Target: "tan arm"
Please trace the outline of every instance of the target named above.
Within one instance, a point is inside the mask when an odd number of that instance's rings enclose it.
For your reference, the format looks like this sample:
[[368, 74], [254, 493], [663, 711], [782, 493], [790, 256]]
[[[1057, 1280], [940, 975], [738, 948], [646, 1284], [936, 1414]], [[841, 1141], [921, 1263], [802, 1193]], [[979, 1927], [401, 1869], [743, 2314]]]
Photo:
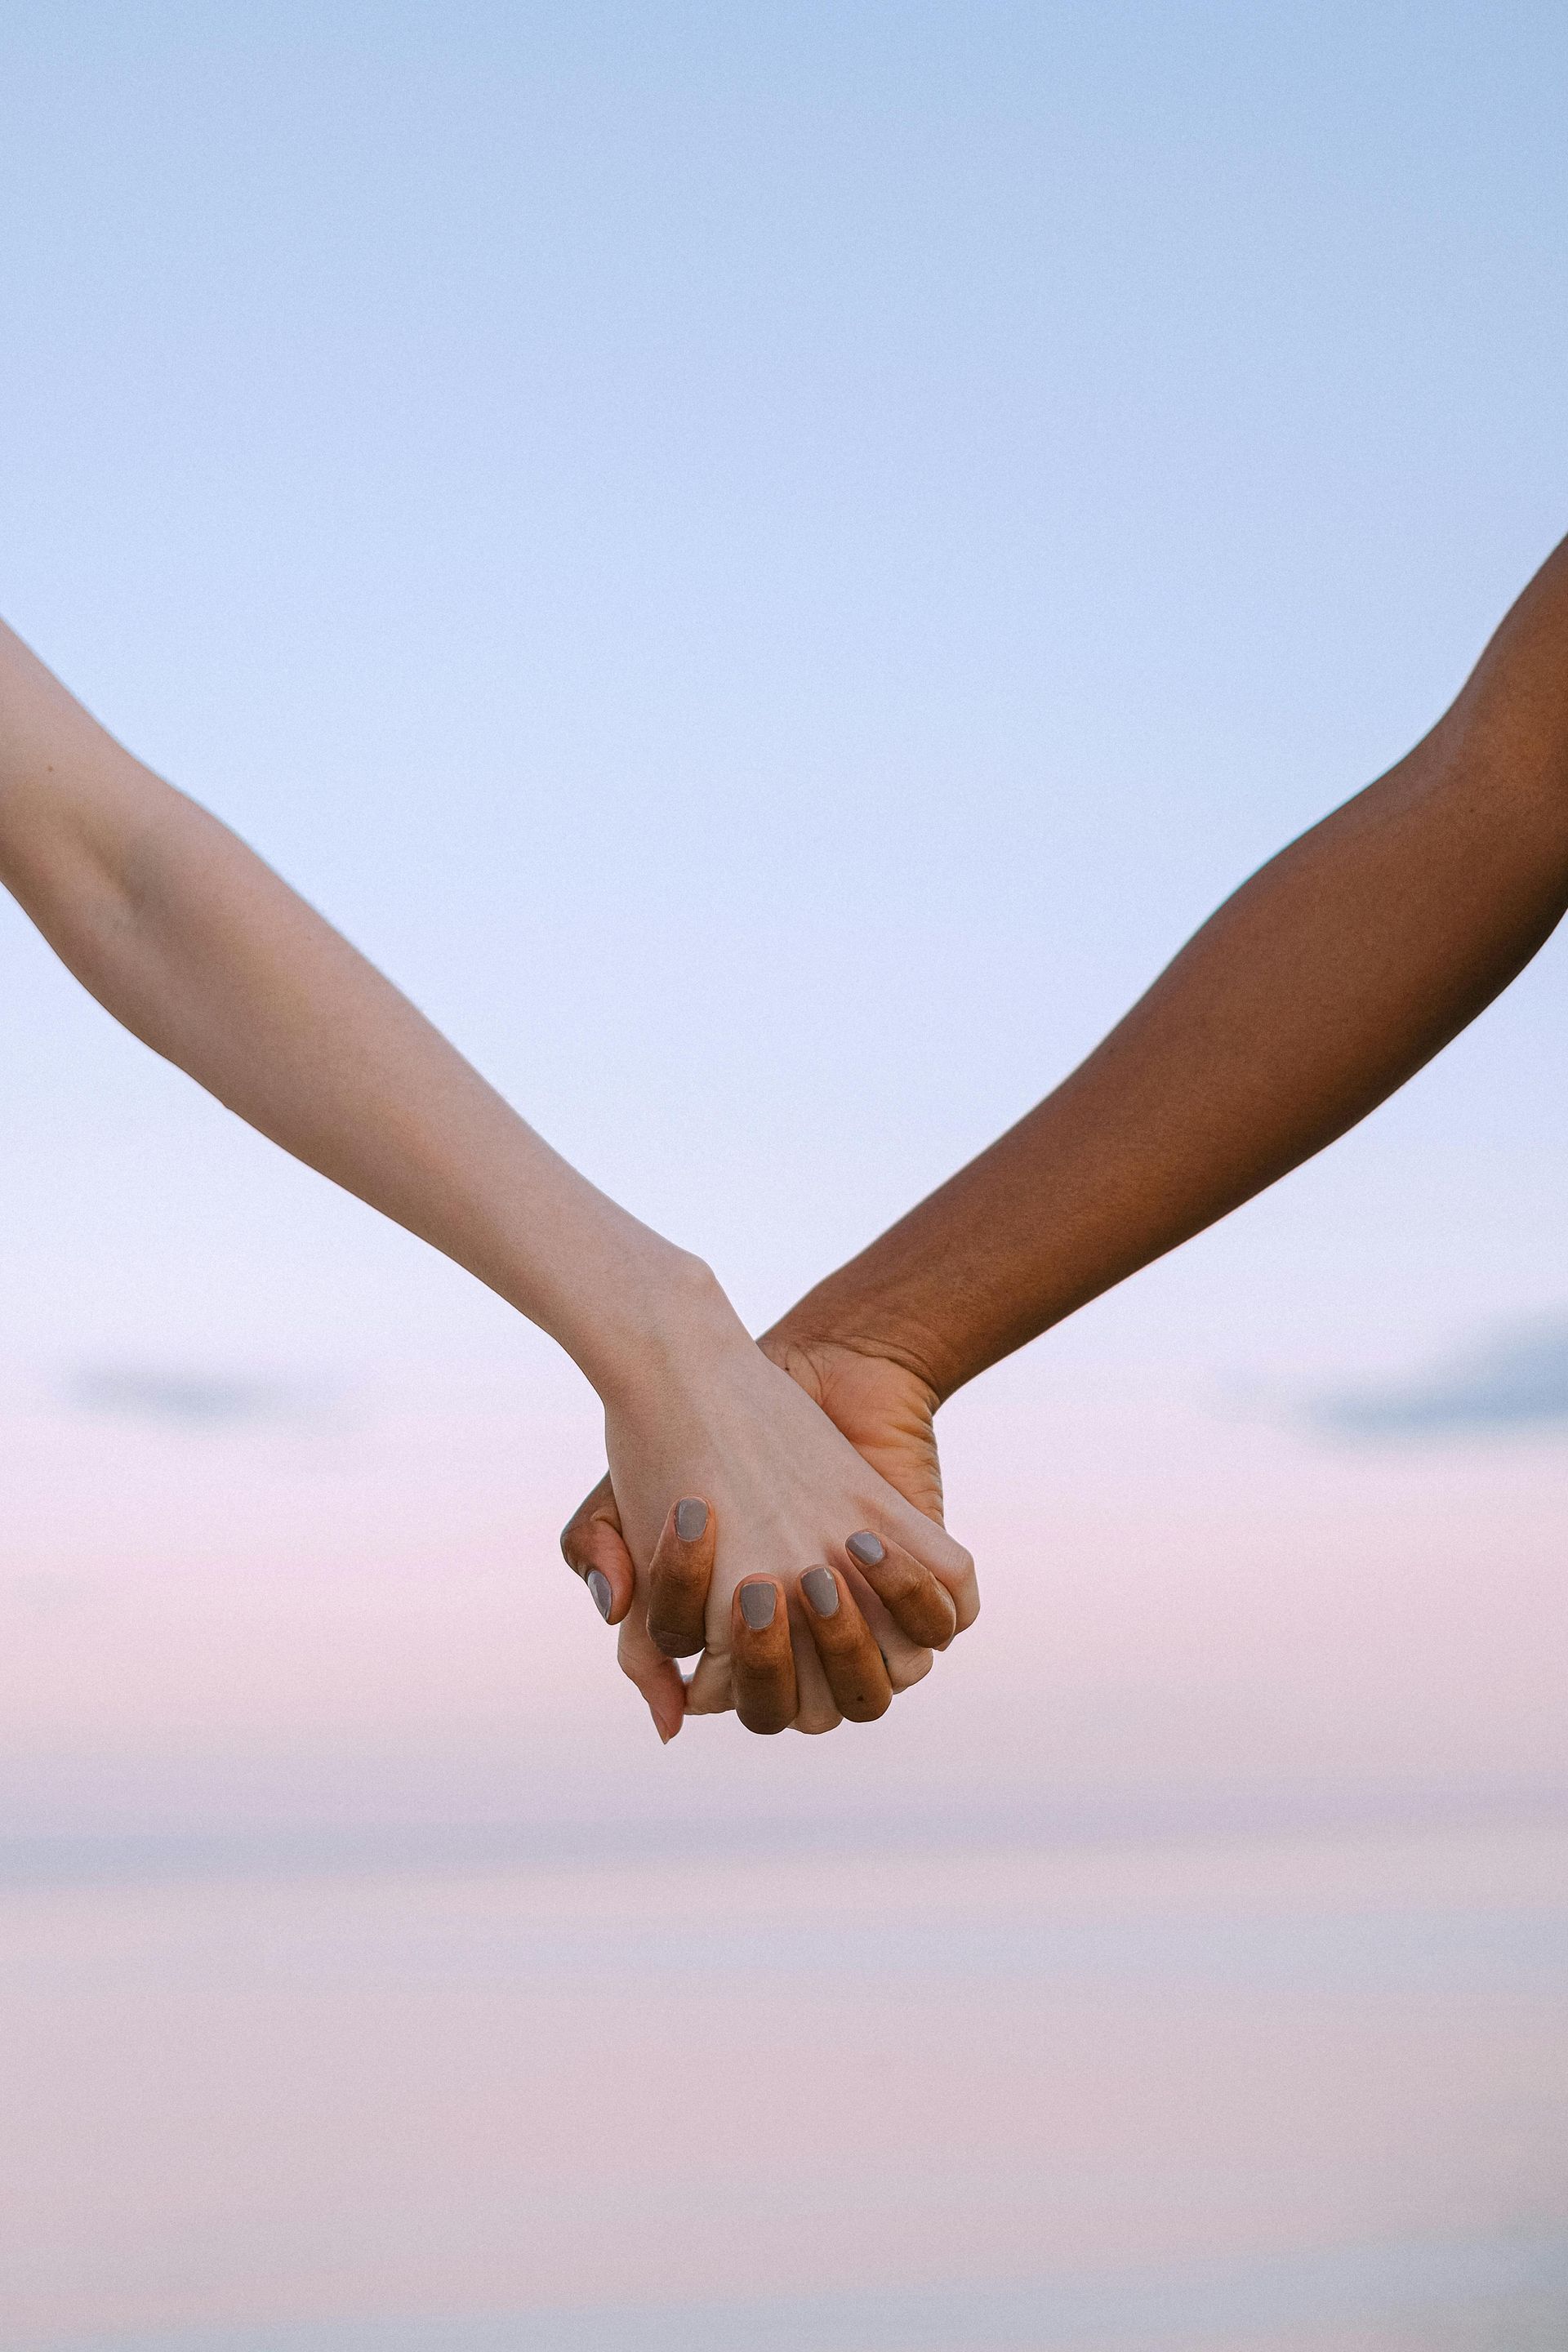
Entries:
[[1261, 1191], [1365, 1117], [1473, 1020], [1535, 954], [1568, 908], [1568, 542], [1563, 542], [1511, 609], [1451, 711], [1397, 767], [1282, 852], [1226, 901], [1082, 1066], [1011, 1130], [794, 1307], [766, 1341], [786, 1361], [790, 1348], [847, 1349], [905, 1366], [940, 1401], [995, 1361]]

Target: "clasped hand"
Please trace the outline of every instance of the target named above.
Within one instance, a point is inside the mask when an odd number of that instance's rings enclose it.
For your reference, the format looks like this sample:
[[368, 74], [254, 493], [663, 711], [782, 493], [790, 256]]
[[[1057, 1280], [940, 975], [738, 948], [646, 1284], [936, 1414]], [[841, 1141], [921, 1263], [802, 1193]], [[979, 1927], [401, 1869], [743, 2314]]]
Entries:
[[[647, 1377], [606, 1398], [607, 1474], [563, 1531], [562, 1552], [619, 1633], [618, 1663], [645, 1697], [663, 1740], [675, 1737], [686, 1714], [733, 1709], [752, 1732], [820, 1731], [879, 1717], [978, 1612], [973, 1561], [944, 1531], [931, 1386], [906, 1366], [837, 1341], [794, 1337], [784, 1326], [753, 1343], [714, 1286], [714, 1296], [693, 1306], [690, 1329]], [[698, 1656], [689, 1684], [675, 1661]]]

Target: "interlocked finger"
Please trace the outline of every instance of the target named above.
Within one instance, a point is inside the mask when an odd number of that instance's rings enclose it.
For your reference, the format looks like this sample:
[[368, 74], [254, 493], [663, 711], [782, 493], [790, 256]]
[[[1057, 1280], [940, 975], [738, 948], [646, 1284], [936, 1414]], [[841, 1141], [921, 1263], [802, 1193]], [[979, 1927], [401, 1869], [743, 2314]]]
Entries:
[[803, 1612], [838, 1713], [850, 1721], [872, 1721], [887, 1711], [894, 1696], [887, 1664], [847, 1582], [825, 1564], [805, 1570], [798, 1580]]
[[944, 1648], [958, 1627], [958, 1612], [952, 1597], [935, 1574], [893, 1539], [863, 1529], [848, 1537], [844, 1549], [858, 1573], [882, 1601], [894, 1622], [913, 1643], [929, 1648]]
[[673, 1506], [649, 1564], [647, 1613], [648, 1635], [657, 1648], [668, 1658], [679, 1658], [701, 1652], [705, 1642], [705, 1610], [714, 1561], [716, 1538], [715, 1515], [705, 1499], [689, 1496]]
[[787, 1609], [782, 1590], [772, 1578], [750, 1577], [737, 1588], [732, 1601], [731, 1659], [736, 1710], [745, 1728], [763, 1735], [783, 1731], [794, 1721], [798, 1711], [798, 1692]]
[[622, 1532], [618, 1512], [610, 1482], [607, 1476], [584, 1500], [561, 1534], [560, 1544], [566, 1563], [586, 1586], [602, 1616], [612, 1624], [620, 1622], [632, 1604], [635, 1584], [635, 1569]]
[[796, 1682], [796, 1712], [790, 1727], [795, 1733], [816, 1737], [837, 1728], [845, 1718], [837, 1704], [820, 1656], [805, 1621], [806, 1612], [796, 1592], [790, 1600], [788, 1610]]

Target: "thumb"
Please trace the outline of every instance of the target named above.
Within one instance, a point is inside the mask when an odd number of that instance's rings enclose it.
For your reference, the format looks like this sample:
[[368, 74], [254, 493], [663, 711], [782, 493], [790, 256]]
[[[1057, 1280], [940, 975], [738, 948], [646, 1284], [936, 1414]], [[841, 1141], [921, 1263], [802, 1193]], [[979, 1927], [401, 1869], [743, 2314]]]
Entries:
[[667, 1744], [676, 1737], [682, 1726], [686, 1706], [686, 1687], [678, 1664], [657, 1647], [648, 1633], [646, 1610], [639, 1608], [622, 1621], [616, 1653], [621, 1670], [639, 1690], [648, 1707], [662, 1743]]

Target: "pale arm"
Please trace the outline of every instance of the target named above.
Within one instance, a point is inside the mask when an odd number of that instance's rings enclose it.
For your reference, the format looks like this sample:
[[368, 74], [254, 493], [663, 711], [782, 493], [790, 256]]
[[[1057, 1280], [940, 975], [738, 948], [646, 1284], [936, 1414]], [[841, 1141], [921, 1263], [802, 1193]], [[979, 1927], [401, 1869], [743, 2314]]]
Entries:
[[[560, 1340], [598, 1389], [635, 1555], [646, 1564], [679, 1499], [710, 1504], [717, 1534], [705, 1551], [716, 1600], [709, 1646], [721, 1654], [746, 1578], [765, 1581], [774, 1599], [775, 1702], [765, 1727], [831, 1728], [840, 1707], [799, 1615], [798, 1580], [817, 1562], [852, 1578], [845, 1539], [871, 1528], [933, 1570], [962, 1578], [968, 1559], [885, 1484], [793, 1383], [755, 1349], [706, 1265], [659, 1238], [601, 1194], [545, 1144], [400, 994], [225, 827], [123, 751], [10, 632], [0, 629], [0, 876], [68, 966], [119, 1020], [273, 1140], [461, 1264]], [[864, 1592], [896, 1684], [917, 1678], [930, 1653], [876, 1617], [875, 1594]], [[679, 1674], [666, 1663], [647, 1694], [663, 1737], [678, 1729], [685, 1705]], [[862, 1705], [863, 1682], [850, 1678], [843, 1693]]]
[[0, 877], [76, 977], [120, 1022], [275, 1142], [455, 1259], [557, 1338], [598, 1385], [613, 1381], [624, 1349], [637, 1343], [655, 1304], [650, 1289], [684, 1271], [698, 1287], [701, 1272], [581, 1178], [518, 1117], [403, 995], [216, 819], [145, 769], [108, 735], [9, 630], [0, 625]]

